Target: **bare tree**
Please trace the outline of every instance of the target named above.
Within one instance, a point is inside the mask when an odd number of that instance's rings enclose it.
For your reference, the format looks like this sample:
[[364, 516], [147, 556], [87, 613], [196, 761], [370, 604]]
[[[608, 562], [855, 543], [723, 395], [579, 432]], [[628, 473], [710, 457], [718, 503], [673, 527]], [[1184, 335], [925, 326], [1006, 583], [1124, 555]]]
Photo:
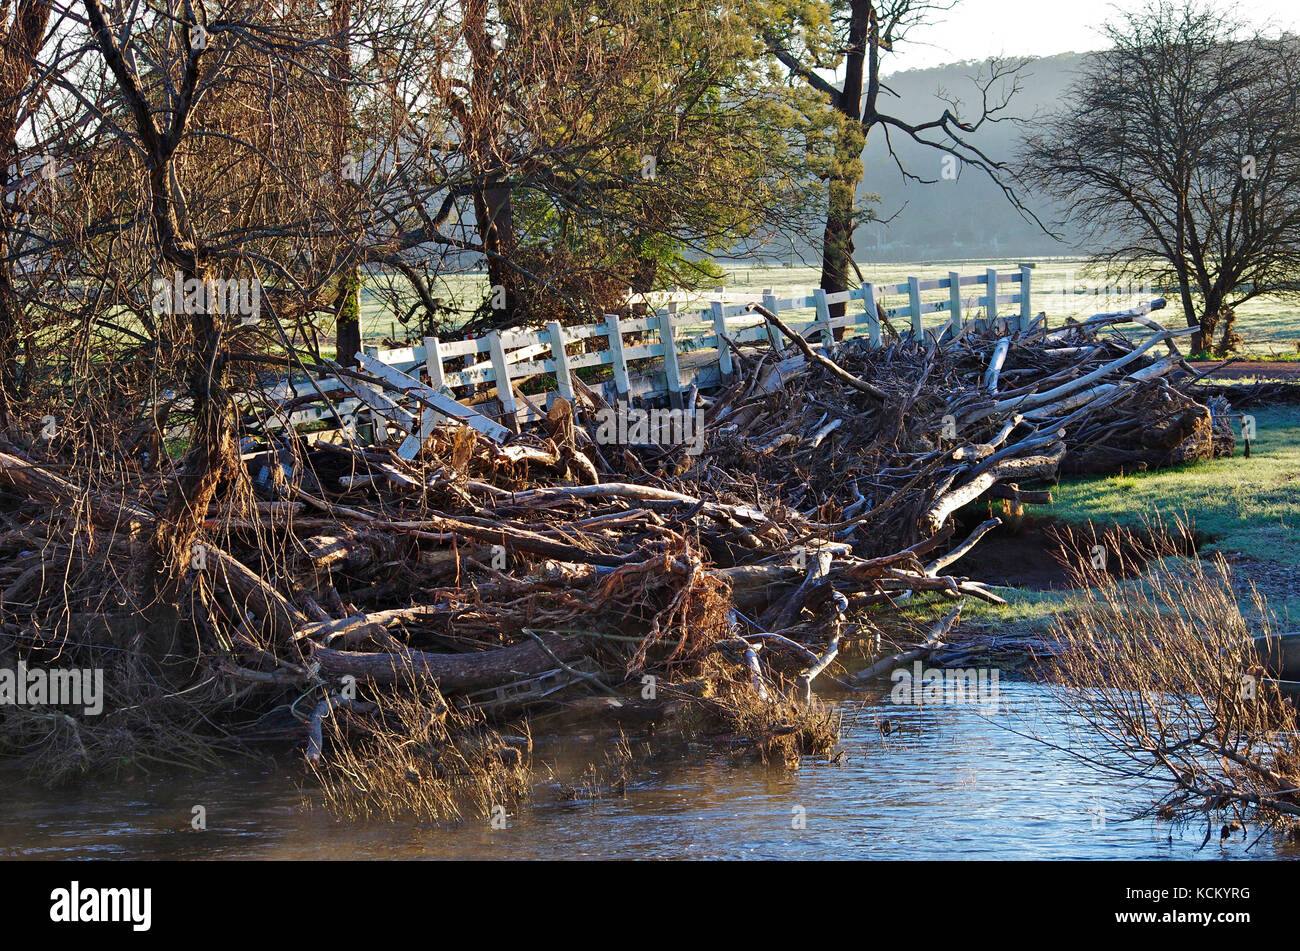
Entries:
[[[1021, 62], [990, 61], [986, 73], [975, 80], [980, 101], [978, 114], [963, 119], [961, 103], [949, 98], [941, 115], [926, 121], [908, 121], [895, 114], [884, 98], [893, 94], [881, 77], [882, 55], [893, 51], [912, 29], [936, 13], [951, 9], [953, 3], [932, 3], [921, 0], [846, 0], [832, 4], [831, 35], [813, 25], [790, 20], [783, 13], [764, 24], [763, 38], [771, 55], [787, 68], [792, 79], [800, 81], [827, 99], [837, 119], [835, 157], [823, 171], [829, 191], [822, 250], [821, 288], [831, 293], [848, 289], [850, 268], [855, 267], [853, 235], [864, 214], [855, 205], [857, 189], [863, 175], [862, 152], [868, 135], [877, 130], [885, 136], [898, 169], [907, 181], [935, 182], [906, 168], [893, 149], [891, 136], [901, 135], [988, 175], [1022, 214], [1035, 220], [1008, 183], [1007, 166], [979, 149], [973, 137], [984, 124], [1010, 120], [1009, 105], [1019, 87]], [[822, 74], [829, 69], [844, 76], [838, 87]], [[831, 316], [844, 316], [845, 304], [833, 306]]]
[[[1052, 623], [1056, 652], [1048, 667], [1051, 689], [1084, 725], [1067, 752], [1077, 761], [1150, 798], [1150, 805], [1137, 812], [1170, 820], [1205, 822], [1205, 842], [1225, 824], [1258, 820], [1263, 826], [1291, 827], [1300, 815], [1300, 745], [1295, 728], [1295, 709], [1279, 684], [1281, 646], [1271, 626], [1272, 613], [1256, 591], [1236, 592], [1230, 568], [1222, 555], [1211, 561], [1177, 556], [1175, 537], [1157, 523], [1144, 541], [1136, 533], [1120, 536], [1119, 543], [1144, 559], [1142, 585], [1119, 583], [1103, 570], [1091, 568], [1086, 551], [1074, 551], [1079, 596]], [[1250, 595], [1251, 610], [1244, 614], [1238, 596]]]
[[1209, 351], [1219, 320], [1225, 320], [1220, 351], [1232, 347], [1232, 308], [1259, 295], [1282, 289], [1300, 267], [1300, 52], [1295, 37], [1272, 38], [1242, 31], [1239, 19], [1198, 3], [1184, 4], [1161, 1], [1107, 24], [1111, 48], [1093, 55], [1065, 105], [1028, 143], [1024, 160], [1028, 177], [1062, 201], [1064, 219], [1081, 226], [1099, 251], [1096, 259], [1116, 273], [1176, 289], [1189, 326], [1198, 328], [1192, 349]]

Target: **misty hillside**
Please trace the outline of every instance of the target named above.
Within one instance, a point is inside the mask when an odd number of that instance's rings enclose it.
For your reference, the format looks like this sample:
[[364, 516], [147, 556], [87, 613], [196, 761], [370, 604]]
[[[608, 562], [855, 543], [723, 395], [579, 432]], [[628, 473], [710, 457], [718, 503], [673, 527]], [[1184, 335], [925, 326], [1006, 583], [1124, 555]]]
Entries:
[[[915, 144], [899, 134], [892, 135], [892, 144], [908, 172], [929, 179], [941, 179], [931, 185], [905, 181], [889, 152], [883, 132], [873, 131], [864, 153], [865, 176], [860, 191], [860, 207], [869, 207], [866, 197], [873, 192], [882, 198], [876, 209], [879, 218], [892, 220], [864, 224], [856, 235], [857, 259], [900, 260], [953, 257], [1064, 254], [1075, 250], [1076, 234], [1067, 234], [1065, 243], [1054, 240], [1019, 215], [997, 186], [978, 170], [966, 169], [954, 180], [942, 180], [942, 153]], [[894, 73], [884, 81], [898, 96], [882, 95], [881, 109], [907, 121], [926, 121], [941, 115], [945, 105], [935, 94], [941, 92], [962, 102], [961, 119], [968, 119], [978, 112], [979, 92], [970, 77], [988, 67], [975, 61], [928, 69]], [[1087, 54], [1069, 53], [1031, 61], [1022, 72], [1022, 86], [1007, 112], [1028, 122], [1059, 107], [1060, 99], [1075, 78]], [[1004, 121], [983, 126], [971, 141], [991, 157], [1005, 161], [1016, 156], [1025, 131], [1024, 123]], [[1025, 203], [1051, 226], [1053, 215], [1051, 204], [1039, 196], [1025, 195]]]

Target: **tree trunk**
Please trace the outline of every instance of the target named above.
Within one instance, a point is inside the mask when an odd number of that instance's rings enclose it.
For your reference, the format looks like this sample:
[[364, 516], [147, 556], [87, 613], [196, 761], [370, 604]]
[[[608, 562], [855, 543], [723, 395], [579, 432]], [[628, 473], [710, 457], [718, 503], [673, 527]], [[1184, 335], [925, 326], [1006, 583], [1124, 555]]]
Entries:
[[[867, 53], [871, 6], [869, 0], [853, 0], [845, 65], [845, 81], [834, 107], [845, 119], [836, 146], [836, 154], [829, 180], [827, 218], [823, 242], [821, 288], [829, 294], [848, 290], [849, 271], [854, 253], [855, 200], [857, 187], [863, 175], [861, 154], [864, 144], [861, 130], [864, 75]], [[831, 318], [843, 317], [848, 310], [843, 302], [830, 305]], [[843, 328], [835, 332], [836, 339], [843, 336]]]
[[18, 145], [18, 117], [25, 104], [20, 96], [28, 81], [49, 21], [50, 8], [37, 0], [22, 0], [8, 23], [0, 50], [0, 101], [3, 105], [3, 114], [0, 118], [0, 147], [3, 151], [3, 167], [0, 171], [0, 270], [0, 427], [10, 427], [13, 403], [21, 399], [19, 354], [23, 322], [21, 304], [14, 285], [14, 263], [10, 257], [12, 250], [9, 238], [15, 231], [15, 223], [19, 216], [18, 200], [25, 190], [20, 188], [9, 197], [10, 164], [20, 178], [23, 170]]
[[345, 270], [340, 276], [338, 282], [338, 296], [336, 300], [336, 359], [339, 364], [346, 367], [354, 367], [357, 363], [356, 354], [361, 350], [362, 340], [360, 318], [360, 294], [361, 282], [359, 269], [354, 267]]
[[517, 275], [508, 264], [515, 252], [511, 183], [500, 174], [501, 155], [505, 148], [503, 137], [503, 110], [499, 108], [500, 96], [497, 86], [500, 81], [497, 66], [499, 55], [488, 26], [489, 0], [465, 0], [463, 7], [465, 36], [471, 59], [471, 89], [462, 129], [475, 187], [473, 197], [477, 231], [484, 249], [489, 280], [489, 304], [492, 326], [503, 327], [514, 323], [519, 308]]
[[511, 185], [504, 184], [489, 184], [475, 194], [475, 212], [481, 241], [488, 253], [487, 266], [490, 288], [490, 304], [493, 315], [492, 326], [503, 327], [514, 324], [518, 309], [517, 288], [517, 275], [507, 263], [513, 256], [514, 242], [512, 192]]
[[[225, 366], [219, 358], [222, 328], [212, 312], [214, 303], [206, 292], [196, 314], [182, 302], [172, 301], [173, 316], [159, 334], [160, 342], [183, 348], [179, 371], [188, 386], [194, 407], [190, 446], [177, 477], [168, 483], [168, 504], [132, 567], [132, 579], [140, 609], [150, 620], [143, 649], [165, 661], [165, 678], [174, 671], [179, 682], [191, 674], [198, 644], [192, 639], [181, 645], [177, 605], [193, 560], [193, 548], [220, 485], [237, 471], [239, 459], [234, 436], [234, 405], [224, 386]], [[140, 143], [147, 157], [149, 200], [148, 211], [157, 252], [166, 272], [174, 268], [185, 281], [208, 278], [194, 239], [182, 233], [171, 191], [176, 148], [182, 137], [192, 101], [179, 100], [168, 127], [160, 130], [155, 117], [164, 111], [152, 109], [144, 96], [135, 73], [118, 46], [99, 0], [85, 0], [87, 16], [96, 44], [112, 72], [134, 118]], [[198, 67], [198, 56], [187, 60], [187, 69], [196, 71], [182, 87], [192, 91]]]
[[[0, 261], [5, 261], [0, 266], [0, 429], [8, 430], [12, 422], [12, 409], [19, 400], [19, 339], [21, 319], [10, 277], [11, 266], [8, 262], [9, 251], [7, 236], [12, 221], [7, 205], [3, 214], [4, 220], [0, 225]], [[5, 173], [0, 179], [0, 185], [8, 185]]]
[[[345, 160], [351, 160], [348, 145], [348, 133], [350, 118], [350, 103], [348, 87], [351, 78], [349, 29], [351, 16], [351, 0], [335, 0], [331, 14], [331, 30], [335, 47], [331, 59], [330, 76], [334, 101], [334, 169], [340, 191], [346, 193], [349, 184], [343, 173]], [[357, 365], [356, 354], [361, 349], [360, 302], [360, 275], [358, 267], [344, 269], [339, 278], [336, 302], [336, 359], [344, 368]], [[348, 204], [348, 196], [344, 193], [342, 202]]]
[[[21, 303], [15, 290], [13, 279], [14, 267], [10, 255], [9, 235], [13, 233], [17, 212], [10, 197], [0, 197], [0, 428], [8, 430], [13, 421], [12, 416], [15, 405], [21, 401], [19, 355], [23, 318]], [[6, 121], [0, 132], [0, 140], [6, 156], [15, 155], [15, 164], [21, 162], [16, 143], [16, 129], [12, 122]], [[9, 162], [6, 158], [0, 173], [0, 186], [6, 194], [10, 183]], [[16, 203], [21, 188], [11, 198]]]
[[[219, 355], [223, 334], [208, 293], [196, 313], [189, 313], [182, 302], [173, 301], [173, 309], [181, 311], [172, 326], [188, 331], [181, 370], [194, 408], [188, 449], [177, 478], [169, 482], [167, 507], [156, 523], [144, 555], [136, 566], [141, 608], [151, 621], [143, 648], [184, 679], [188, 668], [183, 660], [177, 606], [195, 555], [195, 543], [219, 486], [235, 475], [239, 462], [234, 429], [234, 405], [225, 387], [225, 366]], [[150, 170], [151, 214], [158, 246], [164, 263], [180, 272], [185, 281], [209, 279], [191, 242], [180, 235], [170, 194], [171, 155]]]
[[1194, 303], [1191, 286], [1190, 278], [1185, 266], [1180, 264], [1177, 269], [1177, 274], [1179, 282], [1179, 294], [1188, 327], [1199, 328], [1192, 338], [1191, 349], [1193, 353], [1198, 353], [1208, 348], [1208, 341], [1204, 340], [1202, 335], [1203, 321]]
[[1215, 344], [1214, 337], [1223, 315], [1224, 294], [1216, 288], [1212, 288], [1203, 292], [1203, 306], [1200, 317], [1199, 326], [1199, 333], [1193, 336], [1200, 348], [1207, 352], [1213, 352]]

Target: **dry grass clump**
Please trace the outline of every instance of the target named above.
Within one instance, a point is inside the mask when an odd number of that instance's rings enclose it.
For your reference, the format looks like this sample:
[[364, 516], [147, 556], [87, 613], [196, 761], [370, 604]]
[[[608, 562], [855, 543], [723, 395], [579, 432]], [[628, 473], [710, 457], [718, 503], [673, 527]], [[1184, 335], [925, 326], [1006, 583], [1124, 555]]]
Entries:
[[1141, 577], [1149, 563], [1163, 559], [1170, 562], [1182, 557], [1195, 558], [1197, 550], [1195, 523], [1185, 514], [1168, 518], [1158, 511], [1143, 517], [1136, 526], [1098, 525], [1090, 520], [1082, 524], [1060, 523], [1047, 526], [1046, 535], [1057, 544], [1052, 556], [1060, 564], [1077, 588], [1112, 584], [1116, 579]]
[[[1253, 631], [1239, 608], [1228, 565], [1221, 556], [1208, 563], [1193, 558], [1160, 557], [1150, 562], [1144, 579], [1117, 584], [1102, 572], [1081, 568], [1095, 583], [1080, 595], [1073, 610], [1058, 614], [1053, 630], [1062, 652], [1050, 665], [1051, 680], [1063, 702], [1092, 728], [1083, 746], [1071, 751], [1086, 763], [1125, 780], [1151, 785], [1155, 791], [1154, 812], [1161, 817], [1186, 820], [1204, 816], [1208, 834], [1215, 815], [1230, 813], [1236, 820], [1289, 824], [1300, 814], [1300, 737], [1296, 733], [1296, 710], [1261, 663], [1253, 636], [1272, 634], [1267, 625]], [[1260, 618], [1269, 617], [1258, 595], [1252, 591]]]
[[699, 697], [686, 705], [683, 714], [691, 731], [716, 740], [730, 741], [739, 754], [756, 756], [762, 763], [777, 763], [796, 770], [802, 757], [828, 754], [840, 740], [841, 726], [839, 713], [821, 702], [804, 703], [792, 684], [779, 684], [766, 689], [767, 697], [760, 697], [748, 675], [715, 656], [705, 662]]
[[455, 821], [475, 815], [488, 820], [523, 799], [529, 792], [528, 756], [532, 741], [526, 737], [509, 742], [477, 716], [451, 707], [431, 684], [383, 693], [374, 704], [334, 705], [322, 722], [324, 757], [308, 760], [308, 768], [319, 784], [326, 809], [338, 817], [392, 819], [405, 815], [435, 821]]
[[624, 796], [634, 759], [631, 746], [625, 735], [620, 735], [617, 741], [605, 747], [601, 762], [589, 762], [573, 783], [559, 782], [559, 794], [561, 799], [569, 801], [591, 801]]
[[158, 768], [204, 768], [219, 764], [223, 755], [237, 746], [229, 734], [213, 729], [204, 711], [235, 711], [242, 700], [209, 677], [197, 680], [191, 692], [182, 695], [165, 685], [157, 668], [126, 653], [87, 649], [64, 649], [51, 666], [45, 652], [12, 649], [0, 650], [0, 667], [13, 672], [21, 661], [32, 668], [60, 667], [102, 672], [102, 695], [98, 697], [98, 712], [82, 706], [0, 704], [0, 757], [11, 760], [31, 779], [52, 786], [91, 774], [121, 775]]

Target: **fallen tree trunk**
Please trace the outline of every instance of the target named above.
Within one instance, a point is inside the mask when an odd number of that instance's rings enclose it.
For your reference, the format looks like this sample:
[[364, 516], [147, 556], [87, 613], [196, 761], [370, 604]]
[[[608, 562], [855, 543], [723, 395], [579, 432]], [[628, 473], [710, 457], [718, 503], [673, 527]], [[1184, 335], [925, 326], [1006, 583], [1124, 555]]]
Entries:
[[[445, 694], [466, 693], [498, 686], [535, 676], [557, 668], [555, 660], [537, 643], [530, 640], [494, 650], [460, 654], [446, 654], [409, 650], [399, 652], [365, 653], [334, 650], [316, 645], [311, 648], [310, 658], [319, 664], [322, 673], [331, 678], [351, 676], [358, 680], [388, 685], [406, 683], [413, 684], [425, 679], [432, 681]], [[555, 635], [538, 635], [555, 656], [566, 662], [577, 659], [584, 652], [578, 640]]]

